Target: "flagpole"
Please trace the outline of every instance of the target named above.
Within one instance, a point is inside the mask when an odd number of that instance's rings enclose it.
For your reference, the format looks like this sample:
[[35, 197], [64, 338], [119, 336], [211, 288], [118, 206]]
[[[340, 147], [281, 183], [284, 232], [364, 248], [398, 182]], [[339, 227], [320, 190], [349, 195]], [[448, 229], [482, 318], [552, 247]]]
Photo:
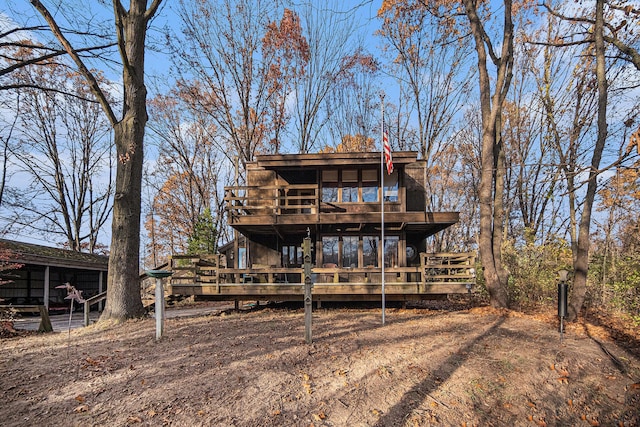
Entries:
[[385, 221], [384, 217], [385, 213], [384, 200], [385, 195], [384, 194], [385, 189], [384, 186], [384, 177], [385, 173], [384, 166], [384, 136], [385, 138], [384, 129], [384, 94], [381, 92], [381, 166], [380, 170], [381, 174], [381, 249], [382, 247], [381, 256], [381, 293], [382, 315], [382, 325], [385, 325], [385, 258], [384, 260], [385, 252]]

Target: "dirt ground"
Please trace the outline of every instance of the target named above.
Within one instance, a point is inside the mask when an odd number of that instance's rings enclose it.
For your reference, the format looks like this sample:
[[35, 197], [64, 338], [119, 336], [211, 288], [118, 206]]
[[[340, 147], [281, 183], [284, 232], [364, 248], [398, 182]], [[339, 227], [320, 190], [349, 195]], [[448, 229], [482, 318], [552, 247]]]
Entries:
[[304, 309], [291, 306], [271, 306], [237, 312], [223, 311], [207, 316], [167, 319], [165, 336], [156, 343], [153, 318], [116, 325], [97, 324], [68, 332], [43, 335], [32, 333], [0, 340], [0, 425], [9, 426], [171, 425], [176, 426], [632, 426], [640, 426], [640, 346], [634, 331], [612, 335], [606, 328], [587, 323], [569, 325], [561, 343], [554, 313], [534, 316], [486, 308], [425, 304], [410, 308], [388, 307], [385, 326], [381, 325], [380, 307], [329, 307], [313, 310], [313, 344], [304, 342]]

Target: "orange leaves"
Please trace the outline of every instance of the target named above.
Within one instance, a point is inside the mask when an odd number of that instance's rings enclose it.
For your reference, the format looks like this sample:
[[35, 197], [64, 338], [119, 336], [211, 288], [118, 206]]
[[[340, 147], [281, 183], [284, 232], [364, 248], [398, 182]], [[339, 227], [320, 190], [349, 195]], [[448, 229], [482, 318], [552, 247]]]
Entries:
[[350, 135], [344, 136], [341, 143], [335, 148], [327, 146], [320, 152], [328, 153], [333, 152], [339, 153], [348, 152], [368, 152], [376, 150], [376, 144], [374, 138], [367, 138], [362, 135], [358, 134], [356, 135]]
[[307, 394], [311, 394], [313, 393], [313, 389], [311, 377], [306, 373], [302, 372], [302, 384], [303, 388]]
[[73, 412], [76, 413], [81, 413], [88, 412], [89, 408], [88, 405], [84, 404], [83, 404], [76, 407]]
[[300, 23], [300, 19], [296, 12], [285, 8], [280, 24], [272, 22], [267, 26], [267, 32], [262, 41], [264, 46], [267, 51], [276, 52], [280, 51], [284, 58], [290, 60], [293, 56], [297, 56], [305, 62], [308, 62], [310, 58], [309, 47], [307, 40], [302, 34], [302, 28]]
[[597, 418], [592, 416], [588, 416], [583, 414], [581, 417], [581, 420], [588, 422], [592, 427], [596, 427], [600, 426], [600, 424]]
[[635, 147], [637, 150], [639, 155], [640, 153], [640, 128], [638, 128], [631, 136], [629, 142], [629, 147], [627, 151], [629, 152]]

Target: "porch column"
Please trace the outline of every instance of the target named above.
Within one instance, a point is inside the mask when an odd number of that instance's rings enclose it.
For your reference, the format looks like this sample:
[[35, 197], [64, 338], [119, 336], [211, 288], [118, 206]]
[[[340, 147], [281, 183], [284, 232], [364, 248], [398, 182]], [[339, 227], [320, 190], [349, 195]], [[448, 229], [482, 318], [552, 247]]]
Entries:
[[[103, 287], [103, 280], [104, 272], [99, 270], [98, 291], [99, 294], [103, 292], [104, 291]], [[100, 301], [98, 304], [98, 311], [103, 311], [104, 307], [103, 308], [104, 302], [105, 301]]]
[[47, 309], [49, 308], [50, 285], [50, 266], [46, 266], [45, 268], [44, 275], [44, 285], [43, 294], [44, 304]]

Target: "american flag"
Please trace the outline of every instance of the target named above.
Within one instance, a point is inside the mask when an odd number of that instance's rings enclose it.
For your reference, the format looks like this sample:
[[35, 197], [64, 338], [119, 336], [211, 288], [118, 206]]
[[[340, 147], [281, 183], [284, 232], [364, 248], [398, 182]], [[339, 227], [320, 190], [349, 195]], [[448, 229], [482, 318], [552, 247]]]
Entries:
[[387, 171], [389, 175], [393, 173], [394, 170], [393, 165], [391, 148], [389, 142], [387, 129], [383, 129], [383, 141], [384, 159], [386, 166]]

